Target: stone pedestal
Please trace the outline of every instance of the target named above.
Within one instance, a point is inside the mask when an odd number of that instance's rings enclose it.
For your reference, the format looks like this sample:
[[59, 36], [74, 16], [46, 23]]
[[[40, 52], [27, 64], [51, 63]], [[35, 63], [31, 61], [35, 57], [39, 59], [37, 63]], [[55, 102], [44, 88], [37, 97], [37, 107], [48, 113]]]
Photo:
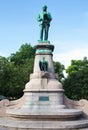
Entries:
[[[53, 54], [52, 53], [54, 49], [54, 47], [52, 44], [48, 43], [38, 43], [35, 47], [35, 58], [33, 74], [30, 75], [30, 81], [25, 85], [24, 94], [25, 101], [21, 108], [19, 109], [7, 110], [7, 113], [10, 114], [11, 117], [19, 118], [40, 119], [42, 120], [47, 119], [54, 119], [58, 120], [60, 119], [67, 120], [72, 119], [72, 120], [77, 118], [81, 116], [79, 115], [82, 115], [82, 111], [80, 110], [67, 109], [67, 107], [64, 103], [64, 90], [62, 84], [57, 80], [57, 76], [54, 71], [53, 62], [53, 57], [52, 59]], [[43, 56], [46, 62], [47, 62], [48, 66], [46, 72], [45, 70], [41, 71], [39, 64], [41, 60], [42, 62]]]
[[[38, 43], [35, 47], [35, 59], [33, 72], [30, 76], [30, 81], [25, 85], [24, 94], [21, 100], [11, 102], [11, 103], [6, 109], [6, 113], [8, 117], [2, 118], [0, 120], [0, 126], [6, 128], [6, 130], [31, 130], [35, 130], [33, 129], [40, 130], [38, 129], [43, 130], [69, 130], [74, 129], [72, 130], [83, 128], [87, 128], [88, 126], [88, 119], [86, 118], [84, 118], [84, 109], [81, 109], [81, 107], [73, 107], [71, 106], [78, 106], [78, 103], [74, 103], [68, 99], [64, 96], [64, 90], [62, 84], [58, 81], [57, 77], [58, 78], [54, 71], [53, 62], [53, 55], [52, 53], [54, 49], [54, 47], [52, 44], [43, 42], [45, 43]], [[45, 59], [47, 62], [48, 67], [47, 67], [43, 70], [41, 70], [39, 62], [43, 60], [41, 59]], [[7, 123], [4, 122], [5, 120]]]
[[[49, 110], [52, 112], [57, 111], [59, 109], [67, 107], [64, 104], [63, 99], [63, 95], [64, 91], [62, 85], [57, 79], [57, 77], [54, 71], [53, 60], [52, 56], [54, 55], [52, 53], [54, 49], [54, 46], [49, 43], [38, 43], [35, 47], [35, 56], [34, 69], [33, 74], [30, 75], [30, 81], [26, 84], [24, 92], [26, 102], [25, 103], [23, 106], [24, 107], [29, 108], [35, 111], [36, 109], [36, 114], [38, 111], [43, 112]], [[42, 59], [44, 57], [45, 59], [48, 63], [48, 70], [46, 71], [41, 71], [40, 68], [39, 63]]]
[[54, 74], [55, 72], [54, 71], [53, 60], [52, 56], [54, 55], [52, 53], [54, 49], [54, 46], [52, 44], [48, 43], [38, 43], [35, 47], [36, 50], [35, 55], [34, 69], [34, 73], [39, 72], [40, 72], [39, 63], [40, 60], [44, 57], [45, 57], [45, 60], [48, 61], [48, 72]]

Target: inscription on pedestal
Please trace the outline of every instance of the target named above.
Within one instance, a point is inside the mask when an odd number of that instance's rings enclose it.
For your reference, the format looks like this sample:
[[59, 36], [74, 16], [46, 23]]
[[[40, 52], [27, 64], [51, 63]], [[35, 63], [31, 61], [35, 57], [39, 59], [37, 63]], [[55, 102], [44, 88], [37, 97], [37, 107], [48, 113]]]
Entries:
[[39, 101], [49, 101], [49, 97], [47, 96], [40, 96], [39, 99]]

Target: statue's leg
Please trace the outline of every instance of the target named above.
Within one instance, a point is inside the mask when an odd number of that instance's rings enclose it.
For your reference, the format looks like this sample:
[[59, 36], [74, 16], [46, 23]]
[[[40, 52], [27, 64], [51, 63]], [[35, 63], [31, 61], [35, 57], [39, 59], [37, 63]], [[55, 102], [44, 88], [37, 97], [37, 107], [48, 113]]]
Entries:
[[44, 40], [48, 41], [46, 40], [48, 40], [48, 36], [49, 26], [47, 24], [45, 27], [45, 35]]
[[43, 25], [40, 25], [40, 40], [43, 41]]

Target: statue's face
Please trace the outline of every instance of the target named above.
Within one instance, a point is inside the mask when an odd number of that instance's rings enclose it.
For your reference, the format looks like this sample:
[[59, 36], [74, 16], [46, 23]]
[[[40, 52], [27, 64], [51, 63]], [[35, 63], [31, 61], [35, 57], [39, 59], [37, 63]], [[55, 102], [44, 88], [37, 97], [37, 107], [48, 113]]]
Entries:
[[43, 9], [43, 11], [47, 11], [47, 6], [44, 6]]

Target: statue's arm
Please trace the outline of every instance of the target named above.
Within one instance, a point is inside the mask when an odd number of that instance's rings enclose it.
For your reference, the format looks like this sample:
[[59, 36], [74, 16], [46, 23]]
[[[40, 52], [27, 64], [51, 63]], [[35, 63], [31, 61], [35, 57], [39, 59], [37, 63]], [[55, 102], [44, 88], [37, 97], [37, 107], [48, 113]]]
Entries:
[[52, 17], [50, 13], [48, 13], [49, 22], [50, 21], [52, 20]]
[[37, 18], [37, 21], [40, 22], [42, 21], [42, 18], [40, 14], [39, 14]]

